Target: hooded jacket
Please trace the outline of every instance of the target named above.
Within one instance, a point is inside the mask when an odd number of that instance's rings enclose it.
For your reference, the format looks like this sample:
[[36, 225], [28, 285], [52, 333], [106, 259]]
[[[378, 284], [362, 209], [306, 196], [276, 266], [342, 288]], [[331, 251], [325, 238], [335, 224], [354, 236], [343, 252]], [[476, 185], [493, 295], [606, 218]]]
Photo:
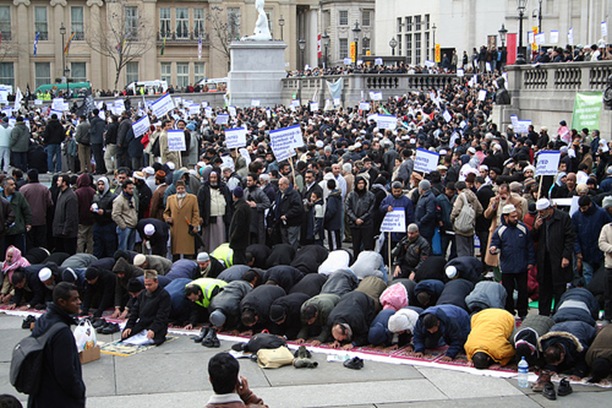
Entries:
[[301, 271], [296, 268], [292, 267], [288, 265], [279, 265], [271, 268], [266, 271], [265, 276], [262, 281], [266, 282], [272, 280], [277, 285], [283, 288], [285, 292], [289, 292], [292, 287], [302, 279], [304, 275]]
[[[301, 307], [301, 317], [302, 327], [296, 338], [308, 338], [311, 331], [316, 333], [318, 329], [320, 331], [319, 335], [316, 339], [322, 342], [326, 342], [330, 335], [329, 330], [326, 328], [329, 315], [336, 305], [340, 300], [340, 296], [333, 294], [319, 294], [305, 301]], [[308, 326], [305, 319], [303, 318], [305, 309], [310, 306], [314, 306], [317, 311], [316, 319], [312, 326]]]
[[98, 182], [104, 182], [104, 189], [102, 193], [98, 191], [94, 196], [92, 202], [98, 205], [98, 209], [103, 209], [103, 214], [101, 215], [94, 213], [93, 216], [94, 221], [99, 225], [107, 225], [113, 222], [112, 217], [112, 212], [113, 202], [116, 197], [117, 196], [110, 191], [110, 185], [107, 177], [103, 176], [98, 179]]
[[455, 279], [446, 283], [442, 292], [436, 304], [438, 305], [447, 304], [451, 304], [462, 308], [467, 311], [469, 310], [465, 301], [466, 297], [470, 294], [474, 287], [474, 284], [470, 281], [463, 279]]
[[507, 225], [502, 221], [502, 225], [499, 226], [492, 235], [490, 245], [500, 249], [500, 267], [503, 274], [515, 274], [527, 272], [529, 265], [535, 265], [536, 261], [534, 247], [530, 232], [527, 227], [523, 223], [519, 221], [516, 226]]
[[572, 221], [576, 234], [576, 238], [574, 248], [575, 253], [582, 254], [584, 262], [594, 265], [602, 264], [603, 254], [597, 244], [598, 238], [603, 226], [610, 222], [611, 218], [605, 210], [593, 203], [590, 208], [584, 213], [577, 211], [572, 215]]
[[[373, 218], [375, 209], [376, 199], [375, 195], [371, 191], [367, 190], [367, 182], [366, 187], [361, 193], [355, 190], [348, 194], [345, 203], [345, 211], [351, 228], [364, 228], [373, 225]], [[359, 226], [355, 223], [357, 219], [361, 219], [364, 223]], [[359, 175], [356, 179], [356, 183], [363, 179]]]
[[357, 277], [349, 268], [342, 268], [328, 275], [327, 280], [321, 289], [321, 294], [333, 294], [338, 296], [342, 296], [352, 291], [357, 288], [359, 282]]
[[119, 258], [113, 268], [113, 272], [116, 274], [119, 272], [125, 273], [123, 278], [117, 277], [117, 281], [115, 287], [115, 307], [123, 307], [127, 302], [128, 296], [127, 285], [130, 279], [143, 275], [143, 270], [130, 264], [123, 258]]
[[573, 288], [564, 292], [555, 308], [555, 312], [552, 317], [555, 323], [570, 321], [574, 320], [585, 322], [595, 327], [600, 308], [598, 302], [593, 294], [588, 290], [584, 288]]
[[509, 340], [515, 327], [514, 317], [506, 310], [493, 308], [480, 311], [472, 316], [471, 321], [471, 329], [464, 346], [468, 358], [470, 361], [476, 352], [483, 352], [490, 356], [496, 362], [503, 366], [507, 365], [515, 355], [515, 349]]
[[65, 130], [58, 119], [50, 119], [45, 126], [45, 130], [43, 136], [44, 141], [45, 145], [56, 144], [60, 144], [64, 141], [65, 137]]
[[477, 283], [472, 291], [466, 296], [465, 301], [469, 311], [471, 312], [483, 309], [492, 308], [497, 308], [501, 309], [505, 307], [506, 297], [507, 299], [507, 293], [504, 287], [500, 283], [489, 281], [482, 281]]
[[289, 293], [302, 293], [306, 294], [310, 297], [318, 295], [321, 291], [323, 286], [327, 279], [327, 276], [321, 274], [313, 273], [309, 273], [303, 277], [303, 278], [292, 287]]
[[93, 199], [96, 193], [94, 189], [91, 185], [91, 176], [87, 173], [83, 173], [77, 179], [77, 188], [75, 191], [78, 201], [79, 224], [84, 225], [92, 225], [94, 221], [93, 213], [91, 210], [91, 206], [93, 202]]
[[581, 321], [569, 321], [558, 323], [551, 327], [550, 331], [539, 338], [539, 343], [538, 348], [542, 353], [549, 347], [553, 345], [558, 344], [562, 346], [565, 352], [565, 359], [557, 366], [548, 365], [546, 368], [556, 372], [561, 373], [568, 371], [580, 377], [584, 377], [588, 371], [585, 360], [586, 351], [595, 337], [597, 331], [593, 326]]
[[329, 251], [324, 247], [320, 245], [305, 245], [297, 252], [290, 265], [298, 269], [305, 274], [316, 274], [319, 266], [327, 258]]
[[17, 153], [23, 153], [27, 152], [29, 148], [30, 138], [30, 132], [26, 126], [24, 122], [17, 122], [11, 132], [10, 145], [11, 151]]

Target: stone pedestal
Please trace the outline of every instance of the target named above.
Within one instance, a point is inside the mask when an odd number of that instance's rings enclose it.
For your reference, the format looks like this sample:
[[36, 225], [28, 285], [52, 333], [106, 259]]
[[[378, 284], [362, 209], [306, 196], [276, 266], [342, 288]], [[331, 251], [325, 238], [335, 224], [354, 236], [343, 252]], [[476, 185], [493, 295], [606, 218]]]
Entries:
[[253, 100], [259, 100], [261, 106], [271, 106], [282, 103], [281, 93], [282, 89], [282, 79], [286, 77], [284, 51], [287, 46], [284, 42], [276, 41], [237, 41], [230, 44], [231, 65], [228, 84], [231, 104], [237, 106], [250, 106]]

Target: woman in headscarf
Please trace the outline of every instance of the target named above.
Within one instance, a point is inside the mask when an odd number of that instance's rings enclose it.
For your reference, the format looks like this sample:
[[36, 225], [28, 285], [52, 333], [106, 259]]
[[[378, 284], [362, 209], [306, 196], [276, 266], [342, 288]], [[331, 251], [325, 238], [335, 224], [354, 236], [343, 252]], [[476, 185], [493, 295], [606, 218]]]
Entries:
[[9, 302], [13, 295], [13, 288], [11, 283], [11, 279], [14, 271], [21, 267], [25, 267], [30, 266], [29, 261], [23, 257], [19, 249], [11, 245], [6, 250], [5, 260], [2, 264], [2, 275], [3, 281], [0, 293], [0, 302], [4, 304]]

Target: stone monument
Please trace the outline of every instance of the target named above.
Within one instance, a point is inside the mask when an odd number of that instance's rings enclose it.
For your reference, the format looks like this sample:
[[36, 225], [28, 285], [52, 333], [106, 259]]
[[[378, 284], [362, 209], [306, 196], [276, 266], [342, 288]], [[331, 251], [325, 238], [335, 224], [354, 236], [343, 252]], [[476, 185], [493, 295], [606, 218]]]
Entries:
[[282, 80], [286, 75], [284, 55], [286, 43], [278, 41], [273, 41], [269, 28], [269, 24], [264, 8], [265, 0], [255, 0], [255, 6], [258, 16], [253, 35], [244, 37], [239, 41], [232, 42], [230, 46], [230, 55], [231, 61], [228, 91], [231, 104], [237, 106], [251, 106], [252, 101], [258, 101], [261, 106], [270, 106], [281, 103]]

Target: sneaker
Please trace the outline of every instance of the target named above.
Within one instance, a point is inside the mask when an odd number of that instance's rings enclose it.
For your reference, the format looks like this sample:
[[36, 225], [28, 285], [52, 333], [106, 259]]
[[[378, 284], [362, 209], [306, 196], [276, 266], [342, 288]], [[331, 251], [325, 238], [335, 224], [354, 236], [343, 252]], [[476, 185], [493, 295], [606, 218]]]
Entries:
[[567, 378], [563, 378], [560, 382], [557, 392], [559, 396], [566, 396], [572, 393], [574, 391], [573, 390], [569, 381]]
[[542, 370], [540, 373], [538, 378], [534, 384], [533, 383], [532, 390], [535, 392], [542, 392], [546, 383], [550, 383], [551, 381], [551, 376], [550, 371], [546, 370]]
[[344, 367], [356, 370], [363, 368], [364, 364], [363, 360], [361, 358], [357, 357], [353, 357], [352, 359], [347, 360], [343, 363]]
[[549, 381], [550, 382], [545, 383], [543, 388], [542, 395], [546, 398], [550, 400], [556, 400], [556, 394], [555, 390], [554, 385], [553, 383]]
[[205, 336], [202, 341], [202, 346], [210, 348], [219, 348], [220, 346], [220, 342], [216, 334], [216, 330], [214, 328], [210, 328]]
[[208, 327], [203, 327], [200, 332], [197, 336], [192, 336], [191, 339], [196, 343], [201, 343], [207, 334], [209, 329]]

